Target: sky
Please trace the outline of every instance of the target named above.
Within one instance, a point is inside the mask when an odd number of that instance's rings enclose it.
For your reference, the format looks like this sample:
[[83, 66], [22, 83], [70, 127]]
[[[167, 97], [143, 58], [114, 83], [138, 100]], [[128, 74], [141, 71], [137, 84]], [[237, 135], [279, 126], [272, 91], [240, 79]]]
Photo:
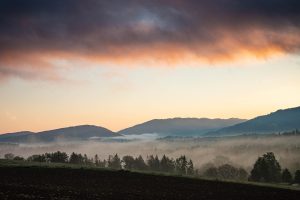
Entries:
[[191, 117], [226, 118], [239, 118], [248, 119], [280, 109], [299, 106], [300, 102], [300, 0], [114, 0], [0, 0], [0, 133], [25, 130], [36, 131], [85, 124], [99, 125], [115, 131], [156, 118]]

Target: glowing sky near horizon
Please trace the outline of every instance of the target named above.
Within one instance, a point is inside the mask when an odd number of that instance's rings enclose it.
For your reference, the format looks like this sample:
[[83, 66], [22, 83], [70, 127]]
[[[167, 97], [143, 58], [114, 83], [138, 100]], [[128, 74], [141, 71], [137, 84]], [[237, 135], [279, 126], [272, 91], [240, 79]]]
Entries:
[[37, 131], [83, 124], [92, 124], [106, 127], [115, 131], [155, 118], [192, 117], [227, 118], [250, 118], [280, 109], [299, 106], [300, 100], [300, 36], [300, 2], [296, 0], [167, 0], [113, 0], [109, 1], [79, 0], [0, 0], [0, 133], [28, 130]]

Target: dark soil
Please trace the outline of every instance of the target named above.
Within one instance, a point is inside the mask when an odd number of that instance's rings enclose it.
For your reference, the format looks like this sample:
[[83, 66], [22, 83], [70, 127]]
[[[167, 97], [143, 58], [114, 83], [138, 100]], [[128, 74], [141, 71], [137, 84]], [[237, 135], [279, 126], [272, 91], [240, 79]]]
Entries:
[[211, 199], [230, 200], [273, 200], [278, 199], [287, 200], [300, 199], [300, 191], [244, 184], [203, 180], [180, 177], [164, 176], [146, 174], [121, 171], [114, 171], [86, 169], [52, 168], [32, 167], [0, 167], [0, 199], [83, 199], [128, 199], [132, 200], [137, 199], [149, 200], [168, 199], [172, 200], [181, 199], [200, 199], [207, 200]]

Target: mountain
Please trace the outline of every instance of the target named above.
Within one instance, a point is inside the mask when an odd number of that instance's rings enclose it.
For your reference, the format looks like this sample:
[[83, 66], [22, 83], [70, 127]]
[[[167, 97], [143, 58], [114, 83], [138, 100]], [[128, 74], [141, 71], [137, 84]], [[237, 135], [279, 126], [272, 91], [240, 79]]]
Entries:
[[5, 141], [14, 140], [16, 138], [29, 135], [34, 134], [34, 132], [26, 131], [23, 131], [19, 132], [11, 133], [1, 134], [0, 137], [0, 141]]
[[97, 126], [87, 125], [83, 125], [81, 126], [69, 127], [46, 131], [34, 133], [35, 132], [28, 132], [24, 131], [24, 132], [11, 133], [0, 135], [0, 142], [20, 143], [43, 142], [48, 142], [77, 140], [87, 140], [93, 138], [122, 136], [120, 134], [116, 133], [113, 132], [105, 128]]
[[248, 121], [231, 126], [223, 128], [217, 131], [206, 134], [209, 135], [218, 135], [216, 136], [225, 135], [237, 135], [241, 134], [264, 133], [273, 133], [278, 132], [295, 130], [296, 129], [300, 129], [300, 107], [291, 108], [283, 110], [279, 110], [270, 114], [257, 117]]
[[229, 119], [219, 119], [197, 118], [174, 118], [170, 119], [156, 119], [140, 124], [134, 126], [117, 132], [124, 135], [135, 135], [147, 133], [156, 133], [162, 136], [198, 136], [210, 131], [218, 130], [218, 129], [240, 123], [246, 120], [233, 118]]

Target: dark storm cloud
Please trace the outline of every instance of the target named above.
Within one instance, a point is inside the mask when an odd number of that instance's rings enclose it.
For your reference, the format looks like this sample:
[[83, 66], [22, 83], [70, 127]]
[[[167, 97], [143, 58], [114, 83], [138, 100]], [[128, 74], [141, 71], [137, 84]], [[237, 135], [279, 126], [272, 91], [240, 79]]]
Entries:
[[257, 51], [261, 53], [274, 49], [286, 53], [293, 53], [299, 50], [300, 44], [299, 34], [300, 26], [300, 0], [295, 0], [0, 0], [0, 77], [3, 71], [17, 71], [4, 69], [15, 65], [11, 55], [20, 56], [19, 61], [27, 54], [44, 53], [75, 53], [79, 55], [90, 55], [102, 57], [108, 57], [122, 54], [123, 57], [130, 56], [132, 52], [140, 54], [149, 54], [154, 45], [160, 45], [160, 51], [169, 51], [177, 48], [181, 51], [187, 51], [199, 57], [213, 60], [222, 57], [229, 57], [242, 51], [255, 53]]

